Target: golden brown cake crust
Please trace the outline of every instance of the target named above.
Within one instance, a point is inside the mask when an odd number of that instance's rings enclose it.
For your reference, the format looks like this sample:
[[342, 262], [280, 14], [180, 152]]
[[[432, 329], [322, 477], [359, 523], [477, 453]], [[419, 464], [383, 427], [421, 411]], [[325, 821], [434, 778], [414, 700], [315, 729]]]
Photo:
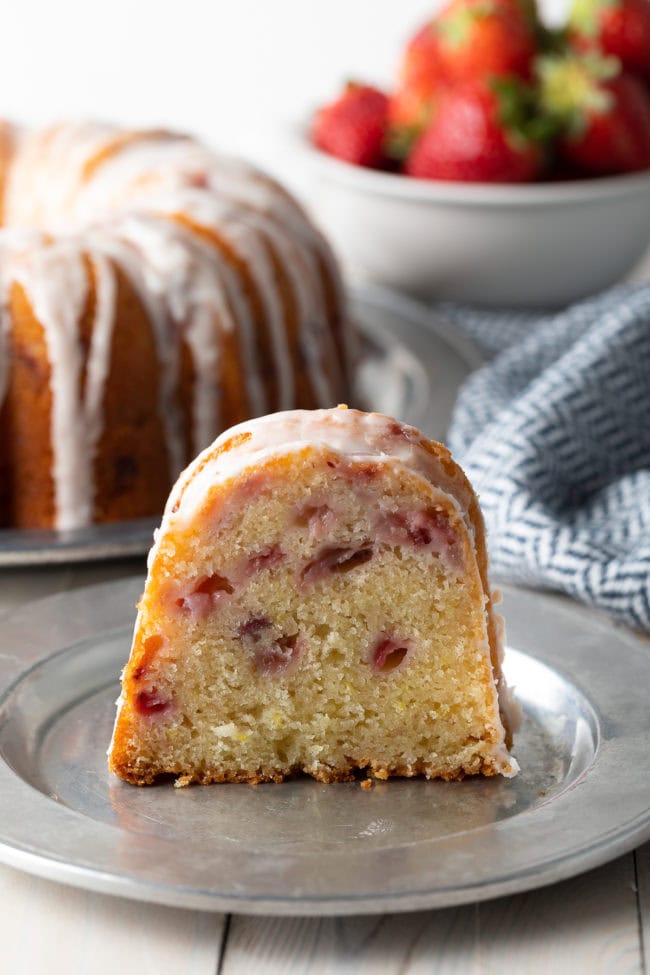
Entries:
[[55, 520], [54, 484], [52, 474], [54, 456], [51, 441], [51, 414], [52, 410], [51, 377], [43, 329], [33, 313], [30, 302], [20, 284], [14, 284], [9, 295], [9, 312], [11, 321], [8, 350], [12, 364], [4, 401], [5, 426], [2, 441], [5, 465], [6, 515], [3, 523], [20, 527], [52, 528]]
[[289, 769], [265, 769], [226, 771], [219, 769], [194, 770], [188, 773], [179, 767], [159, 768], [137, 764], [125, 764], [111, 769], [125, 781], [138, 786], [153, 785], [158, 779], [171, 775], [176, 776], [176, 786], [223, 784], [248, 784], [279, 783], [305, 775], [326, 784], [353, 782], [357, 779], [358, 773], [366, 771], [375, 779], [383, 781], [393, 777], [437, 779], [445, 781], [462, 781], [465, 777], [480, 775], [489, 777], [500, 774], [500, 770], [491, 762], [483, 761], [471, 767], [451, 769], [424, 762], [417, 762], [411, 765], [385, 766], [375, 766], [370, 762], [361, 762], [339, 767], [293, 767]]

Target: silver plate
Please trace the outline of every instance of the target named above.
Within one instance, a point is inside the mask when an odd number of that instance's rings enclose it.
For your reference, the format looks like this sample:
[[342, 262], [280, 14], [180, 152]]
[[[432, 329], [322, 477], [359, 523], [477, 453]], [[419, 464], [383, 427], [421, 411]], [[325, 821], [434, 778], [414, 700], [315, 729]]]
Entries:
[[0, 530], [0, 568], [16, 568], [30, 566], [49, 566], [90, 561], [101, 561], [145, 555], [151, 547], [154, 529], [159, 524], [160, 518], [147, 518], [99, 525], [93, 525], [86, 528], [67, 531], [45, 531], [10, 529]]
[[[458, 387], [469, 372], [480, 363], [480, 358], [473, 346], [444, 322], [437, 319], [416, 303], [379, 288], [366, 288], [352, 292], [351, 312], [360, 329], [362, 340], [362, 355], [356, 382], [355, 405], [396, 416], [423, 429], [434, 439], [444, 439]], [[143, 519], [95, 526], [67, 532], [14, 530], [0, 530], [0, 568], [107, 560], [146, 554], [151, 545], [153, 530], [159, 519]]]
[[138, 790], [107, 774], [105, 753], [113, 722], [118, 673], [127, 656], [135, 602], [143, 580], [131, 578], [54, 597], [22, 608], [5, 619], [0, 636], [0, 860], [58, 881], [141, 900], [211, 910], [257, 913], [319, 915], [410, 910], [451, 905], [521, 891], [569, 877], [622, 853], [650, 836], [650, 751], [647, 745], [650, 654], [644, 641], [559, 598], [517, 590], [506, 590], [505, 611], [510, 636], [505, 668], [524, 710], [524, 722], [514, 745], [523, 772], [513, 780], [494, 778], [453, 783], [395, 780], [362, 791], [357, 783], [326, 786], [306, 779], [273, 786], [220, 785], [176, 790], [168, 783]]

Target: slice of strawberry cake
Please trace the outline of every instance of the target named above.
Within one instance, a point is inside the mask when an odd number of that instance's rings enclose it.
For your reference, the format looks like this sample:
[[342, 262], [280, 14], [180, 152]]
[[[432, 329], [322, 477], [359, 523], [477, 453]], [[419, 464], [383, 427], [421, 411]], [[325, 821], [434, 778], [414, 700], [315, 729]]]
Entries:
[[188, 468], [173, 490], [151, 555], [109, 755], [111, 771], [131, 782], [144, 785], [169, 772], [185, 783], [278, 781], [300, 771], [326, 782], [348, 780], [361, 768], [377, 778], [421, 775], [452, 780], [476, 773], [514, 775], [518, 764], [509, 753], [512, 725], [509, 697], [501, 670], [500, 618], [494, 614], [487, 581], [484, 527], [476, 496], [446, 449], [411, 427], [384, 416], [342, 409], [278, 413], [229, 429]]

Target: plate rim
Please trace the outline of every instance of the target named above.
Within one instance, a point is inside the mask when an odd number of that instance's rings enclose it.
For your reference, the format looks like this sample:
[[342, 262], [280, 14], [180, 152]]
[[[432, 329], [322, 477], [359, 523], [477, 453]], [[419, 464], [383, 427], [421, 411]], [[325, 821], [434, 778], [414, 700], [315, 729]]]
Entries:
[[[84, 562], [104, 562], [117, 559], [146, 556], [153, 542], [153, 532], [160, 522], [162, 514], [157, 516], [93, 525], [80, 529], [67, 531], [0, 528], [0, 570], [38, 566], [72, 565]], [[420, 361], [414, 345], [419, 346], [429, 333], [434, 335], [455, 354], [469, 372], [483, 364], [484, 359], [472, 341], [457, 330], [439, 313], [412, 299], [386, 288], [370, 285], [348, 287], [350, 315], [356, 318], [358, 306], [390, 313], [401, 320], [401, 325], [407, 334], [403, 339], [403, 347]], [[360, 316], [359, 330], [363, 338], [373, 333], [373, 324]], [[387, 329], [375, 322], [374, 331], [384, 335]]]
[[[55, 850], [44, 851], [35, 845], [12, 841], [4, 826], [0, 824], [0, 862], [49, 879], [87, 889], [140, 901], [212, 911], [293, 916], [327, 916], [361, 913], [382, 913], [446, 907], [518, 893], [572, 877], [624, 853], [650, 837], [650, 799], [644, 810], [629, 820], [622, 820], [575, 849], [570, 856], [564, 853], [496, 878], [424, 890], [336, 896], [293, 894], [271, 897], [267, 894], [220, 894], [210, 890], [157, 881], [118, 871], [110, 871], [60, 857]], [[541, 613], [552, 611], [578, 625], [588, 624], [608, 639], [615, 635], [641, 652], [644, 667], [650, 666], [644, 639], [615, 624], [598, 613], [562, 597], [529, 589], [503, 586], [507, 600], [539, 599]], [[27, 613], [31, 621], [45, 620], [73, 598], [87, 600], [107, 598], [107, 589], [127, 598], [142, 587], [143, 579], [137, 575], [60, 594], [25, 604], [7, 615], [3, 621], [5, 633]], [[24, 661], [8, 652], [4, 634], [0, 635], [0, 719], [6, 697], [27, 672], [55, 654], [72, 648], [80, 638], [72, 623], [69, 641], [57, 649], [34, 650]], [[0, 783], [21, 783], [19, 791], [26, 789], [57, 819], [72, 821], [89, 818], [82, 812], [57, 803], [32, 786], [7, 764], [4, 755], [0, 755]], [[578, 689], [593, 707], [590, 692], [563, 669], [553, 665], [553, 646], [544, 656], [528, 650], [520, 651], [556, 671]], [[572, 785], [546, 804], [561, 803], [564, 796], [572, 791]], [[121, 826], [101, 823], [105, 829], [123, 833]], [[0, 807], [11, 790], [1, 789]], [[108, 630], [104, 627], [95, 633], [98, 638]], [[598, 751], [589, 773], [598, 764]]]

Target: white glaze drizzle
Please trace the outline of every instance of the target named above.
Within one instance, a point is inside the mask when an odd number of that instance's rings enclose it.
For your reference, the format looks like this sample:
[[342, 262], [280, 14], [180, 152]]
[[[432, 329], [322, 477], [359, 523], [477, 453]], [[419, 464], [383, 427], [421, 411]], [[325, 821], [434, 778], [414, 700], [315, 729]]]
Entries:
[[194, 375], [192, 430], [194, 453], [212, 440], [222, 426], [220, 418], [220, 390], [215, 380], [220, 354], [221, 321], [229, 331], [234, 327], [227, 304], [219, 270], [215, 265], [218, 255], [172, 221], [149, 216], [132, 216], [120, 223], [114, 231], [139, 249], [139, 258], [145, 261], [145, 279], [148, 287], [160, 303], [166, 303], [179, 336], [181, 332], [191, 352]]
[[[176, 194], [153, 197], [149, 202], [157, 212], [171, 214], [180, 211], [196, 224], [219, 235], [246, 264], [263, 307], [264, 317], [270, 332], [276, 374], [278, 378], [279, 407], [284, 410], [294, 403], [293, 358], [284, 321], [284, 313], [264, 232], [266, 225], [256, 212], [233, 206], [232, 202], [219, 200], [204, 192], [186, 190]], [[256, 356], [252, 358], [249, 351], [252, 334], [243, 351], [247, 358], [247, 369], [255, 372], [261, 384], [260, 364]], [[260, 392], [249, 390], [249, 399], [260, 404]], [[260, 414], [265, 411], [257, 408], [255, 413]]]
[[[0, 237], [0, 413], [7, 393], [10, 373], [9, 354], [10, 326], [9, 299], [10, 277], [8, 272], [6, 259], [8, 246], [8, 242]], [[14, 247], [17, 243], [16, 235], [13, 235]]]
[[131, 283], [146, 311], [152, 326], [158, 359], [159, 371], [159, 412], [165, 433], [169, 459], [170, 476], [174, 478], [187, 460], [183, 441], [180, 408], [176, 398], [179, 370], [179, 349], [165, 299], [159, 295], [147, 279], [146, 268], [140, 251], [113, 231], [103, 230], [93, 230], [86, 235], [87, 244], [95, 254], [104, 254], [116, 263]]
[[10, 320], [6, 300], [4, 297], [0, 306], [0, 412], [6, 395], [9, 378], [9, 330]]
[[88, 297], [88, 280], [82, 252], [69, 244], [56, 246], [45, 246], [18, 260], [14, 267], [14, 279], [21, 285], [44, 332], [51, 372], [52, 404], [52, 439], [55, 446], [53, 469], [57, 526], [62, 529], [71, 529], [89, 522], [91, 514], [88, 510], [91, 487], [87, 458], [83, 454], [85, 439], [80, 392], [83, 361], [78, 335], [78, 325]]
[[[404, 464], [407, 468], [440, 488], [455, 499], [469, 530], [473, 531], [468, 515], [472, 494], [461, 481], [448, 475], [437, 458], [423, 446], [423, 436], [416, 429], [379, 414], [346, 409], [324, 409], [320, 410], [296, 410], [271, 414], [239, 424], [221, 434], [212, 446], [202, 452], [180, 477], [169, 498], [165, 518], [181, 502], [175, 517], [191, 518], [213, 484], [218, 484], [237, 476], [245, 469], [255, 466], [276, 452], [288, 453], [308, 445], [324, 445], [353, 460], [387, 458]], [[248, 434], [236, 447], [213, 456], [218, 447], [230, 439]]]
[[[279, 184], [250, 166], [230, 157], [220, 157], [218, 186], [228, 197], [248, 204], [255, 210], [277, 220], [280, 231], [289, 229], [302, 245], [318, 255], [326, 269], [334, 291], [335, 301], [342, 318], [345, 305], [343, 285], [334, 253], [320, 230], [313, 224], [297, 201], [288, 195]], [[356, 360], [358, 352], [356, 332], [342, 323], [342, 342], [346, 368], [350, 368]]]
[[[272, 246], [282, 266], [294, 298], [299, 328], [299, 344], [317, 403], [324, 408], [335, 402], [335, 394], [323, 362], [337, 362], [337, 356], [326, 316], [325, 301], [321, 279], [313, 253], [314, 245], [318, 243], [318, 253], [324, 254], [328, 249], [323, 240], [310, 226], [299, 208], [281, 190], [279, 195], [283, 205], [272, 208], [269, 204], [275, 184], [270, 187], [265, 185], [261, 193], [248, 194], [251, 201], [257, 204], [255, 208], [245, 211], [222, 206], [215, 212], [213, 199], [184, 194], [182, 207], [207, 226], [218, 225], [220, 231], [244, 257], [253, 257], [244, 248], [249, 246], [251, 230], [264, 235]], [[279, 300], [273, 277], [273, 268], [268, 262], [267, 287], [257, 278], [262, 296], [266, 298], [267, 317], [273, 321], [276, 311], [271, 304], [271, 294], [278, 306]], [[286, 368], [290, 363], [286, 332], [281, 322], [282, 338], [275, 345], [277, 362]], [[229, 178], [228, 185], [244, 198], [243, 183]], [[263, 266], [259, 258], [251, 263], [258, 272]], [[287, 232], [287, 225], [300, 237], [301, 245], [296, 242], [295, 235]], [[288, 379], [281, 373], [283, 386], [289, 381], [293, 390], [293, 378]], [[290, 405], [288, 401], [280, 406], [281, 410]], [[308, 231], [297, 231], [304, 224]], [[332, 280], [336, 287], [336, 275]], [[245, 227], [248, 237], [242, 231]]]
[[271, 221], [257, 216], [257, 221], [270, 240], [282, 264], [294, 298], [299, 325], [299, 347], [304, 356], [311, 385], [318, 404], [323, 407], [329, 406], [335, 399], [334, 391], [324, 370], [322, 343], [331, 339], [327, 328], [323, 328], [322, 317], [324, 313], [323, 296], [315, 293], [314, 269], [307, 253], [301, 248], [279, 227]]
[[110, 368], [117, 285], [114, 271], [109, 261], [102, 255], [92, 255], [91, 260], [95, 281], [95, 302], [93, 326], [86, 368], [83, 409], [84, 413], [84, 440], [80, 440], [80, 448], [85, 451], [85, 459], [88, 470], [84, 504], [77, 516], [77, 526], [86, 524], [91, 521], [94, 496], [93, 469], [97, 448], [104, 428], [103, 419], [103, 403], [106, 384]]
[[11, 267], [11, 252], [36, 246], [43, 245], [44, 240], [41, 234], [33, 231], [19, 230], [15, 228], [5, 228], [0, 234], [0, 410], [1, 412], [7, 393], [10, 375], [10, 345], [11, 319], [9, 307], [9, 295], [13, 278]]
[[261, 366], [256, 340], [256, 329], [249, 300], [242, 288], [237, 273], [224, 261], [222, 268], [222, 276], [237, 325], [237, 333], [243, 357], [243, 377], [248, 396], [251, 415], [258, 416], [264, 414], [269, 407], [265, 389], [261, 376]]
[[269, 221], [265, 221], [254, 211], [249, 211], [233, 206], [232, 202], [219, 200], [205, 193], [199, 193], [194, 189], [170, 197], [154, 198], [150, 203], [162, 212], [171, 213], [178, 208], [197, 224], [219, 234], [246, 264], [264, 309], [265, 320], [270, 332], [275, 371], [278, 378], [279, 407], [287, 410], [294, 402], [294, 386], [291, 351], [284, 321], [284, 313], [264, 232], [270, 237]]
[[109, 126], [93, 123], [68, 123], [46, 130], [20, 133], [14, 164], [10, 167], [5, 195], [5, 223], [11, 226], [30, 227], [53, 232], [66, 230], [83, 225], [71, 219], [71, 209], [81, 184], [84, 165], [114, 137], [115, 133]]
[[301, 348], [307, 359], [319, 406], [325, 408], [331, 405], [336, 397], [333, 385], [326, 371], [326, 362], [336, 363], [337, 359], [326, 313], [325, 297], [320, 276], [313, 256], [309, 250], [299, 247], [293, 241], [289, 241], [290, 250], [293, 255], [293, 261], [289, 262], [290, 277], [302, 311], [302, 318], [305, 324], [305, 336]]
[[77, 242], [70, 241], [47, 245], [28, 254], [18, 255], [12, 268], [13, 278], [21, 285], [44, 332], [51, 372], [53, 441], [55, 445], [53, 470], [56, 520], [57, 526], [64, 530], [84, 526], [92, 520], [94, 496], [93, 466], [96, 447], [102, 431], [102, 409], [104, 388], [109, 366], [114, 307], [115, 281], [110, 267], [100, 259], [93, 260], [96, 277], [97, 300], [82, 400], [81, 389], [84, 363], [78, 328], [89, 294], [89, 284], [83, 249]]
[[[215, 153], [189, 138], [154, 132], [128, 134], [105, 125], [68, 123], [41, 132], [16, 134], [17, 149], [6, 187], [5, 211], [7, 227], [0, 234], [1, 250], [10, 252], [0, 267], [5, 305], [12, 280], [19, 280], [46, 334], [53, 377], [52, 437], [59, 528], [86, 523], [92, 519], [92, 469], [80, 473], [79, 451], [71, 449], [72, 438], [92, 449], [101, 434], [101, 401], [94, 401], [72, 416], [84, 363], [75, 337], [88, 293], [80, 247], [94, 264], [97, 280], [97, 347], [93, 330], [88, 372], [98, 377], [86, 389], [97, 396], [110, 364], [99, 351], [108, 321], [114, 319], [117, 288], [110, 262], [114, 260], [133, 285], [152, 322], [161, 369], [161, 414], [166, 432], [171, 474], [174, 478], [186, 459], [177, 394], [180, 346], [177, 323], [182, 321], [194, 366], [193, 449], [207, 445], [219, 429], [219, 389], [215, 382], [221, 333], [235, 330], [241, 350], [245, 386], [250, 413], [258, 416], [269, 408], [256, 337], [257, 324], [239, 273], [215, 245], [176, 222], [156, 218], [155, 213], [180, 214], [193, 207], [199, 224], [214, 228], [245, 264], [261, 301], [268, 328], [281, 408], [292, 405], [294, 392], [292, 359], [270, 249], [282, 264], [294, 296], [300, 327], [300, 345], [317, 402], [330, 405], [336, 393], [324, 364], [331, 361], [332, 339], [324, 315], [322, 285], [315, 255], [326, 264], [333, 282], [338, 280], [329, 249], [297, 203], [280, 186], [250, 165]], [[22, 264], [10, 242], [16, 228], [37, 227], [63, 236], [52, 249], [38, 234], [32, 236], [33, 254], [21, 248]], [[6, 394], [8, 320], [0, 318], [0, 407]], [[85, 226], [90, 229], [77, 241], [67, 235]], [[57, 268], [47, 283], [43, 279], [50, 264]]]
[[223, 223], [222, 229], [225, 239], [248, 264], [252, 278], [265, 310], [265, 319], [268, 325], [271, 337], [276, 373], [278, 380], [279, 407], [286, 410], [294, 401], [294, 388], [292, 362], [282, 307], [271, 261], [265, 243], [252, 223], [235, 219]]

